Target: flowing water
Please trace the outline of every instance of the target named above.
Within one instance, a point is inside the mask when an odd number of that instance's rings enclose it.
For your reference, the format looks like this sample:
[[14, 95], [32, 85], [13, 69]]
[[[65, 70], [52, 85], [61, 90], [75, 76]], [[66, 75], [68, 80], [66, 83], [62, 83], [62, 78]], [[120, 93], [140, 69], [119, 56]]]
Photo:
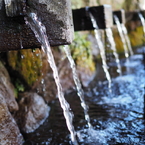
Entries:
[[102, 59], [102, 63], [103, 65], [102, 66], [104, 71], [106, 75], [106, 77], [108, 81], [108, 86], [110, 93], [111, 91], [111, 78], [110, 74], [108, 70], [108, 67], [106, 61], [105, 48], [101, 39], [100, 36], [98, 29], [97, 23], [92, 14], [90, 13], [89, 12], [90, 16], [94, 29], [95, 37], [98, 45], [99, 51], [100, 49], [100, 54]]
[[130, 40], [128, 36], [127, 28], [126, 28], [124, 24], [121, 24], [122, 30], [123, 31], [126, 42], [127, 45], [131, 56], [133, 55], [133, 52]]
[[65, 52], [70, 63], [71, 69], [72, 67], [73, 78], [77, 89], [77, 93], [80, 98], [81, 102], [81, 105], [84, 110], [85, 118], [90, 129], [92, 128], [92, 126], [90, 122], [90, 118], [88, 112], [88, 107], [85, 102], [84, 93], [83, 89], [82, 88], [81, 83], [78, 76], [74, 60], [73, 59], [70, 52], [70, 48], [69, 47], [65, 45], [64, 48]]
[[[145, 90], [145, 74], [143, 62], [143, 56], [142, 54], [145, 48], [138, 49], [136, 54], [130, 57], [130, 61], [126, 64], [124, 62], [124, 58], [121, 62], [121, 68], [130, 68], [130, 72], [129, 74], [124, 71], [122, 76], [117, 77], [112, 79], [112, 92], [111, 96], [108, 90], [107, 81], [98, 81], [94, 80], [87, 89], [86, 87], [84, 93], [86, 101], [90, 108], [88, 112], [90, 116], [90, 123], [93, 127], [92, 129], [88, 129], [88, 125], [86, 125], [86, 120], [84, 120], [84, 112], [81, 110], [79, 101], [75, 91], [74, 90], [66, 95], [67, 102], [63, 94], [59, 79], [57, 70], [51, 50], [49, 44], [45, 29], [45, 28], [34, 13], [30, 13], [28, 18], [26, 18], [26, 21], [31, 28], [35, 34], [38, 40], [42, 44], [42, 48], [48, 56], [48, 61], [53, 70], [54, 76], [58, 90], [58, 100], [60, 101], [55, 101], [49, 104], [51, 108], [50, 115], [43, 125], [38, 128], [35, 132], [24, 135], [25, 139], [24, 145], [68, 145], [73, 143], [76, 145], [78, 144], [76, 140], [76, 133], [73, 126], [77, 127], [77, 131], [78, 141], [80, 145], [115, 145], [120, 144], [129, 145], [134, 144], [141, 145], [145, 144], [144, 131], [145, 128], [143, 115]], [[101, 41], [98, 41], [100, 48], [100, 53], [102, 58], [103, 68], [106, 73], [106, 77], [111, 82], [111, 78], [107, 68], [105, 52], [103, 44]], [[73, 111], [75, 115], [74, 118], [74, 126], [72, 125], [73, 115], [70, 111], [69, 104], [70, 104]], [[96, 29], [95, 30], [96, 39], [100, 40], [96, 25], [94, 25]], [[72, 143], [70, 140], [70, 136], [68, 130], [70, 131], [71, 135]], [[66, 119], [67, 126], [63, 123]], [[95, 24], [94, 20], [92, 17], [92, 22]]]
[[113, 34], [111, 28], [107, 28], [109, 29], [105, 29], [107, 38], [110, 44], [110, 48], [112, 49], [116, 62], [118, 68], [117, 71], [121, 76], [122, 74], [122, 72], [119, 58], [117, 53], [116, 46], [113, 36]]
[[140, 13], [138, 13], [140, 19], [143, 27], [144, 36], [145, 34], [145, 20], [142, 14]]
[[124, 51], [125, 53], [125, 57], [128, 58], [129, 56], [128, 49], [126, 43], [126, 42], [122, 28], [122, 27], [118, 18], [115, 14], [114, 17], [114, 19], [117, 26], [120, 37], [123, 44]]
[[[123, 69], [122, 76], [119, 76], [112, 78], [112, 94], [111, 96], [107, 89], [108, 87], [103, 73], [104, 81], [98, 79], [98, 74], [101, 75], [98, 73], [96, 77], [90, 85], [90, 86], [84, 89], [84, 93], [86, 102], [89, 106], [89, 113], [92, 125], [94, 129], [90, 132], [84, 118], [84, 113], [80, 105], [80, 101], [77, 93], [73, 90], [66, 95], [66, 99], [70, 104], [73, 111], [75, 115], [74, 118], [74, 126], [76, 127], [80, 145], [136, 145], [145, 145], [145, 135], [144, 137], [145, 130], [144, 117], [143, 119], [144, 111], [144, 101], [143, 101], [145, 94], [145, 63], [143, 66], [143, 57], [142, 53], [145, 48], [141, 48], [136, 50], [134, 55], [130, 57], [130, 62], [126, 65], [123, 57], [120, 61]], [[35, 132], [24, 135], [26, 141], [24, 145], [71, 145], [68, 131], [66, 126], [64, 123], [65, 119], [61, 108], [58, 100], [57, 100], [49, 104], [51, 108], [49, 117], [48, 118], [43, 125], [38, 128]], [[129, 67], [131, 69], [130, 74], [126, 74], [126, 67]], [[99, 69], [98, 71], [103, 71]], [[116, 67], [116, 65], [114, 66], [111, 67]]]
[[69, 111], [71, 110], [69, 105], [65, 99], [64, 96], [60, 82], [57, 69], [52, 52], [49, 44], [47, 36], [45, 27], [38, 19], [37, 15], [35, 13], [31, 12], [32, 13], [28, 13], [28, 17], [25, 18], [26, 22], [32, 30], [34, 33], [37, 39], [41, 44], [42, 46], [42, 50], [46, 53], [48, 58], [47, 58], [51, 68], [52, 68], [53, 72], [53, 74], [56, 84], [58, 92], [58, 96], [61, 106], [63, 110], [64, 118], [65, 116], [67, 126], [69, 131], [70, 131], [71, 135], [71, 137], [73, 144], [77, 145], [78, 144], [76, 138], [76, 133], [74, 129], [74, 127], [72, 123], [73, 121], [73, 114]]

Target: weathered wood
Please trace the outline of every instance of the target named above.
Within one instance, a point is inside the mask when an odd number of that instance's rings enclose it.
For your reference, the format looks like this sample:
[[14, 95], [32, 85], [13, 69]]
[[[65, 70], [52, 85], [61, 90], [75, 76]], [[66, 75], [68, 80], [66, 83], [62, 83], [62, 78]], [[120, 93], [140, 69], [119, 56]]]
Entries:
[[[36, 12], [38, 16], [42, 22], [46, 27], [46, 29], [49, 40], [51, 46], [62, 45], [69, 44], [72, 42], [73, 38], [73, 31], [72, 14], [71, 10], [70, 1], [68, 0], [50, 1], [52, 0], [27, 0], [27, 5], [26, 10], [29, 9], [32, 11]], [[10, 10], [8, 8], [8, 3], [5, 10], [5, 5], [3, 0], [0, 0], [0, 51], [17, 50], [22, 48], [35, 48], [40, 47], [40, 44], [36, 39], [33, 32], [31, 30], [25, 23], [24, 18], [24, 16], [18, 16], [22, 12], [21, 9], [23, 7], [18, 7], [21, 8], [13, 12], [12, 13], [7, 11], [7, 16], [6, 13], [6, 9]], [[15, 16], [17, 17], [7, 17], [9, 16]], [[19, 3], [19, 0], [14, 1]], [[12, 4], [12, 8], [13, 10], [13, 6]]]
[[94, 28], [92, 24], [91, 19], [89, 15], [88, 11], [91, 12], [91, 13], [94, 17], [95, 18], [98, 25], [99, 29], [103, 29], [107, 28], [112, 27], [113, 24], [112, 9], [110, 5], [101, 5], [103, 6], [91, 7], [87, 8], [87, 11], [86, 8], [84, 8], [73, 10], [73, 14], [74, 28], [75, 31], [89, 30], [93, 30]]
[[145, 10], [142, 10], [140, 11], [144, 18], [145, 18]]
[[127, 12], [125, 13], [126, 21], [140, 21], [139, 14], [140, 12], [145, 19], [145, 10], [140, 10], [142, 11], [133, 11]]
[[[125, 24], [126, 23], [125, 12], [122, 8], [121, 10], [115, 11], [113, 11], [113, 15], [116, 15], [118, 18], [120, 22], [120, 23]], [[113, 16], [113, 22], [115, 26], [116, 24]]]

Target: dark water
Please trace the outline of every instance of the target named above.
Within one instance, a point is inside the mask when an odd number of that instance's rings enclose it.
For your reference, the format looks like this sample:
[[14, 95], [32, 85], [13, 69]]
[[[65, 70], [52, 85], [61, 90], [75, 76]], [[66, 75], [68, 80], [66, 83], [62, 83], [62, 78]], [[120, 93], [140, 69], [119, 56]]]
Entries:
[[[74, 118], [74, 123], [73, 123], [78, 134], [79, 145], [118, 145], [116, 144], [125, 145], [145, 145], [145, 140], [144, 133], [145, 135], [144, 112], [145, 80], [145, 71], [143, 61], [143, 56], [142, 54], [143, 48], [137, 50], [137, 53], [128, 60], [130, 61], [126, 61], [126, 59], [121, 59], [121, 63], [123, 71], [123, 76], [118, 77], [116, 73], [113, 73], [116, 68], [115, 63], [110, 62], [111, 69], [110, 70], [112, 77], [112, 94], [109, 93], [108, 88], [108, 83], [105, 79], [105, 77], [101, 76], [99, 72], [97, 72], [96, 77], [89, 87], [84, 89], [85, 93], [86, 102], [89, 107], [89, 114], [91, 119], [91, 123], [94, 129], [88, 131], [88, 129], [80, 102], [79, 97], [77, 96], [75, 91], [71, 91], [65, 95], [66, 98], [70, 104], [75, 117]], [[67, 129], [64, 117], [58, 100], [57, 100], [49, 104], [51, 108], [50, 115], [42, 126], [33, 133], [25, 134], [26, 141], [23, 145], [67, 145], [71, 144], [70, 139], [69, 132]], [[98, 70], [101, 71], [101, 69]]]

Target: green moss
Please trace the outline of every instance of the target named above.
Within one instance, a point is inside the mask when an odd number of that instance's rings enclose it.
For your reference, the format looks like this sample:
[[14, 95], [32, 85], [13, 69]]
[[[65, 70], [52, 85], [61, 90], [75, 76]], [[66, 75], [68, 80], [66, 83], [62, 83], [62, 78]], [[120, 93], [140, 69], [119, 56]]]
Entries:
[[88, 69], [92, 71], [96, 70], [95, 69], [95, 63], [94, 65], [91, 49], [91, 45], [90, 41], [87, 40], [87, 34], [85, 34], [81, 35], [79, 32], [75, 32], [75, 38], [73, 42], [70, 46], [71, 51], [72, 55], [73, 58], [77, 65], [77, 66]]
[[[140, 27], [136, 27], [136, 29], [132, 31], [129, 32], [128, 35], [130, 39], [131, 45], [132, 47], [136, 47], [141, 46], [144, 44], [145, 40], [145, 38], [143, 36], [143, 28], [141, 25]], [[123, 44], [120, 37], [118, 32], [114, 29], [113, 30], [114, 38], [116, 45], [117, 51], [120, 53], [124, 52]]]
[[72, 9], [75, 9], [87, 6], [89, 6], [89, 4], [91, 0], [71, 0], [71, 3]]
[[[33, 51], [29, 49], [30, 50], [24, 50], [14, 51], [8, 52], [8, 62], [12, 69], [18, 73], [19, 74], [20, 74], [23, 79], [28, 86], [32, 86], [38, 79], [42, 77], [42, 73], [43, 74], [41, 70], [42, 70], [42, 61], [40, 51], [38, 48], [35, 52], [31, 52]], [[20, 82], [19, 82], [14, 85], [18, 88], [17, 89], [22, 91], [23, 89], [22, 85], [21, 86]]]
[[129, 34], [129, 36], [131, 43], [131, 44], [133, 47], [142, 46], [144, 44], [145, 40], [144, 36], [143, 35], [143, 27], [141, 26], [139, 27], [137, 27], [133, 32], [132, 30]]
[[118, 31], [117, 32], [114, 28], [113, 33], [115, 42], [117, 51], [119, 53], [123, 53], [124, 51], [123, 43], [122, 42], [119, 34]]
[[18, 96], [18, 92], [24, 92], [25, 91], [25, 87], [22, 83], [17, 77], [15, 80], [14, 86], [15, 86], [14, 92], [17, 99]]

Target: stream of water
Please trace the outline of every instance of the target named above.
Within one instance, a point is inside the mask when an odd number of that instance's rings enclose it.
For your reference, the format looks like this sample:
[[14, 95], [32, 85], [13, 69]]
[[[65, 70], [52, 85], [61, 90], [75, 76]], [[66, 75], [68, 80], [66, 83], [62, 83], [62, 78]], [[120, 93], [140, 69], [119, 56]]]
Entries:
[[[107, 81], [98, 80], [98, 74], [101, 75], [101, 70], [99, 68], [100, 73], [96, 74], [96, 80], [95, 78], [88, 88], [84, 88], [84, 93], [86, 102], [89, 106], [89, 110], [90, 120], [93, 128], [90, 132], [84, 118], [84, 113], [80, 105], [80, 101], [77, 92], [71, 91], [65, 96], [68, 102], [69, 102], [74, 113], [75, 114], [74, 119], [75, 120], [74, 125], [76, 127], [80, 145], [136, 145], [145, 145], [144, 131], [145, 127], [143, 115], [144, 115], [144, 110], [145, 82], [145, 63], [143, 66], [143, 56], [142, 54], [145, 48], [141, 48], [136, 50], [134, 55], [130, 57], [130, 62], [126, 65], [123, 57], [120, 61], [122, 69], [123, 67], [122, 76], [112, 77], [112, 95], [108, 92], [108, 88]], [[65, 119], [59, 102], [60, 101], [56, 100], [50, 104], [49, 104], [51, 108], [49, 116], [42, 126], [39, 127], [35, 132], [25, 135], [25, 139], [26, 141], [24, 145], [71, 145], [70, 140], [68, 129], [64, 123]], [[126, 71], [126, 67], [130, 67], [130, 75]], [[101, 76], [105, 78], [104, 74]], [[115, 68], [116, 66], [111, 65]]]
[[31, 12], [29, 14], [28, 12], [28, 17], [25, 18], [26, 22], [32, 30], [34, 32], [35, 36], [42, 46], [42, 50], [47, 54], [47, 58], [51, 68], [52, 68], [53, 72], [53, 74], [56, 84], [58, 92], [58, 96], [61, 106], [63, 110], [64, 118], [65, 116], [67, 126], [69, 131], [70, 131], [72, 141], [74, 145], [78, 145], [76, 138], [76, 132], [75, 132], [73, 124], [72, 125], [73, 119], [73, 115], [71, 111], [69, 110], [71, 110], [69, 105], [65, 99], [64, 96], [60, 82], [58, 73], [54, 58], [51, 50], [49, 42], [47, 36], [45, 27], [38, 19], [37, 15], [35, 13]]
[[145, 34], [145, 20], [142, 14], [140, 13], [138, 13], [140, 19], [143, 27], [144, 36]]
[[126, 28], [124, 24], [121, 24], [122, 30], [123, 31], [126, 42], [127, 45], [131, 56], [133, 55], [133, 52], [130, 40], [128, 36], [127, 28]]
[[111, 78], [110, 74], [108, 70], [108, 67], [106, 61], [105, 48], [101, 39], [100, 36], [98, 29], [98, 26], [96, 21], [91, 13], [90, 14], [89, 12], [90, 16], [94, 29], [95, 37], [98, 45], [99, 51], [100, 49], [100, 53], [102, 60], [102, 66], [104, 71], [106, 75], [106, 77], [108, 81], [108, 86], [110, 93], [111, 91]]
[[125, 53], [125, 57], [128, 58], [129, 56], [128, 49], [126, 43], [126, 42], [122, 28], [122, 27], [118, 18], [115, 14], [114, 17], [114, 19], [117, 26], [120, 37], [123, 44], [124, 51]]
[[107, 38], [110, 44], [110, 48], [114, 51], [113, 52], [116, 62], [118, 68], [117, 71], [119, 74], [120, 75], [122, 75], [122, 72], [119, 58], [116, 48], [115, 39], [114, 41], [113, 34], [111, 28], [107, 28], [109, 29], [105, 29]]
[[[74, 76], [74, 80], [76, 84], [78, 92], [77, 96], [75, 91], [73, 91], [67, 94], [66, 95], [67, 102], [64, 97], [64, 96], [58, 75], [58, 73], [48, 40], [46, 33], [45, 27], [38, 19], [36, 13], [29, 13], [27, 18], [25, 18], [26, 22], [34, 32], [37, 39], [42, 44], [42, 48], [44, 52], [48, 55], [48, 61], [53, 71], [54, 78], [57, 86], [58, 92], [58, 100], [60, 101], [55, 101], [50, 104], [51, 110], [50, 115], [43, 125], [38, 128], [35, 132], [23, 135], [25, 136], [25, 141], [24, 145], [66, 145], [70, 144], [78, 145], [78, 143], [81, 145], [112, 145], [123, 144], [129, 145], [133, 144], [141, 145], [145, 144], [144, 131], [145, 128], [143, 115], [145, 90], [145, 74], [143, 62], [143, 56], [142, 54], [145, 48], [138, 49], [135, 55], [131, 55], [129, 63], [124, 63], [124, 59], [120, 60], [122, 68], [130, 68], [130, 72], [128, 74], [125, 70], [122, 75], [111, 79], [106, 61], [105, 50], [102, 42], [99, 36], [97, 25], [94, 19], [91, 14], [90, 14], [93, 25], [95, 29], [95, 36], [99, 47], [103, 65], [102, 69], [106, 72], [107, 81], [99, 81], [94, 79], [93, 83], [91, 83], [89, 87], [85, 89], [85, 93], [82, 89], [79, 81], [76, 74], [75, 65], [71, 57], [69, 50], [67, 47], [64, 48], [70, 62]], [[78, 94], [81, 98], [80, 98], [82, 107], [84, 108], [84, 112], [82, 112], [81, 112], [79, 100], [78, 99]], [[87, 97], [86, 101], [90, 108], [89, 111], [86, 104], [84, 100], [84, 96]], [[111, 96], [108, 90], [108, 81], [109, 83], [109, 87], [112, 91]], [[74, 117], [71, 111], [70, 113], [70, 108], [69, 103], [75, 115]], [[129, 54], [125, 52], [125, 55], [128, 59]], [[93, 128], [88, 129], [88, 125], [90, 128], [92, 123]], [[74, 129], [74, 125], [77, 129], [77, 133]], [[65, 119], [67, 126], [63, 123]], [[86, 126], [86, 119], [89, 122]], [[73, 127], [73, 117], [75, 121]], [[71, 137], [72, 143], [70, 140], [70, 133]], [[75, 138], [77, 134], [78, 139]], [[84, 118], [84, 114], [85, 113], [85, 121]]]
[[81, 105], [84, 110], [85, 118], [87, 122], [89, 128], [90, 128], [91, 130], [92, 126], [90, 122], [90, 118], [88, 112], [88, 108], [90, 108], [86, 105], [84, 96], [84, 92], [82, 88], [81, 83], [78, 76], [74, 60], [73, 59], [70, 52], [70, 48], [69, 47], [65, 45], [64, 48], [66, 55], [70, 63], [71, 69], [72, 67], [73, 78], [77, 89], [77, 93], [80, 98], [81, 102]]

